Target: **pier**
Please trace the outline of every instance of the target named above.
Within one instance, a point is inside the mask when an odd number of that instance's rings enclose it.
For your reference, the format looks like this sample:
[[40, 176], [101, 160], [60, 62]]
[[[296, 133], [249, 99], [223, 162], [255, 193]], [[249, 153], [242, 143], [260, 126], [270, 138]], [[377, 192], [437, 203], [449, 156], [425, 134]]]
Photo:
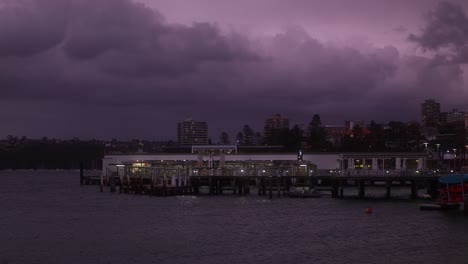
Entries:
[[298, 187], [313, 188], [336, 199], [351, 197], [365, 199], [369, 186], [381, 191], [381, 197], [389, 199], [395, 196], [395, 187], [408, 188], [408, 198], [415, 200], [418, 196], [418, 189], [426, 189], [425, 193], [435, 197], [437, 193], [437, 179], [441, 176], [441, 172], [427, 169], [427, 153], [312, 153], [308, 154], [298, 153], [239, 153], [236, 146], [209, 145], [205, 146], [192, 146], [192, 152], [183, 154], [160, 154], [106, 155], [103, 160], [104, 171], [99, 179], [95, 177], [82, 177], [81, 182], [100, 185], [101, 191], [109, 187], [110, 191], [161, 196], [182, 195], [251, 195], [255, 193], [260, 196], [277, 197], [285, 196], [287, 192]]
[[80, 175], [81, 182], [85, 185], [99, 185], [101, 191], [107, 190], [111, 192], [116, 192], [128, 194], [140, 194], [156, 196], [195, 195], [250, 195], [255, 192], [258, 196], [267, 196], [271, 199], [275, 197], [284, 197], [291, 188], [302, 187], [314, 188], [325, 194], [329, 194], [332, 198], [341, 199], [348, 197], [366, 198], [366, 188], [371, 187], [382, 190], [381, 198], [392, 199], [392, 187], [408, 188], [408, 199], [418, 199], [418, 189], [426, 189], [426, 193], [435, 198], [437, 191], [439, 174], [420, 172], [397, 172], [377, 174], [357, 174], [349, 175], [345, 172], [323, 171], [318, 171], [309, 176], [299, 175], [268, 175], [262, 171], [261, 175], [190, 175], [182, 173], [178, 170], [166, 170], [158, 168], [145, 168], [144, 173], [140, 173], [142, 168], [138, 168], [139, 173], [132, 173], [132, 167], [127, 167], [121, 173], [115, 172], [107, 176], [84, 176]]

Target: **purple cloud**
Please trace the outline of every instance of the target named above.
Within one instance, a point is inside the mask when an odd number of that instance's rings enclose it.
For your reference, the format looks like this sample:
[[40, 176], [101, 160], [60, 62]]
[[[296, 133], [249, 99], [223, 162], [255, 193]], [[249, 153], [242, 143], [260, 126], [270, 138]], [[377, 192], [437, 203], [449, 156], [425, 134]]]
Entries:
[[[278, 112], [290, 117], [293, 123], [308, 123], [314, 113], [319, 113], [325, 123], [341, 124], [344, 120], [353, 119], [375, 120], [384, 122], [391, 119], [404, 120], [417, 119], [419, 103], [427, 97], [440, 97], [450, 91], [459, 91], [463, 86], [460, 66], [456, 64], [436, 63], [434, 59], [413, 55], [404, 54], [395, 46], [378, 47], [370, 44], [363, 47], [323, 42], [299, 26], [291, 26], [273, 35], [253, 37], [238, 31], [221, 30], [215, 23], [199, 22], [189, 25], [171, 24], [157, 11], [130, 0], [40, 0], [27, 0], [13, 6], [0, 7], [0, 14], [11, 14], [13, 9], [18, 15], [0, 16], [0, 86], [3, 92], [0, 101], [4, 109], [0, 116], [5, 121], [0, 127], [5, 133], [32, 136], [123, 138], [133, 137], [159, 139], [175, 138], [176, 121], [190, 117], [207, 121], [214, 140], [223, 129], [229, 131], [232, 137], [245, 123], [261, 131], [265, 117]], [[432, 31], [425, 29], [420, 36], [411, 36], [412, 40], [423, 47]], [[455, 104], [460, 102], [460, 96], [445, 100]], [[443, 45], [447, 40], [441, 40], [430, 45]]]

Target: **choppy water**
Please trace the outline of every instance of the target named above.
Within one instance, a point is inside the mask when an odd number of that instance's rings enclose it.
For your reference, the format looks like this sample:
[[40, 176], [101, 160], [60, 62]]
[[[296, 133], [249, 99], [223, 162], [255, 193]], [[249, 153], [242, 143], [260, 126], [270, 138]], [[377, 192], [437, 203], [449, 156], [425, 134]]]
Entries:
[[[358, 200], [339, 200], [326, 197], [318, 199], [301, 199], [275, 198], [271, 201], [253, 194], [248, 197], [229, 195], [212, 197], [208, 196], [197, 197], [187, 196], [163, 198], [105, 192], [101, 194], [96, 186], [79, 186], [78, 172], [22, 172], [2, 171], [0, 175], [0, 264], [21, 263], [218, 263], [426, 263], [468, 263], [468, 217], [458, 213], [427, 212], [418, 210], [417, 202], [410, 201]], [[364, 213], [366, 206], [372, 206], [374, 213], [369, 215]]]

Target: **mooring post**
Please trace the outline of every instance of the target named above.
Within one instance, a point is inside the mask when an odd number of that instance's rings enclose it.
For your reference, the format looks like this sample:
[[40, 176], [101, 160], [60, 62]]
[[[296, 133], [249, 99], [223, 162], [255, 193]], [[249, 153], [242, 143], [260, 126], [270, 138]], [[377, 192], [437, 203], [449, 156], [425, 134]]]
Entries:
[[344, 182], [345, 181], [341, 180], [339, 182], [339, 198], [343, 199], [344, 197]]
[[282, 192], [284, 198], [285, 195], [286, 189], [286, 181], [285, 177], [281, 177], [281, 184], [283, 187], [283, 194]]
[[391, 197], [391, 186], [392, 182], [391, 180], [387, 180], [386, 183], [386, 199], [390, 199]]
[[237, 182], [238, 187], [238, 191], [239, 195], [245, 194], [244, 193], [243, 186], [243, 182], [241, 178], [239, 178]]
[[468, 215], [468, 207], [467, 209], [468, 205], [468, 197], [466, 197], [465, 199], [464, 197], [463, 206], [463, 210], [464, 214]]
[[126, 193], [130, 194], [130, 177], [128, 173], [126, 177], [126, 182], [127, 186]]
[[155, 187], [154, 176], [152, 173], [151, 180], [151, 195], [155, 195]]
[[208, 176], [209, 180], [209, 193], [210, 195], [213, 194], [213, 188], [212, 177], [210, 176]]
[[266, 195], [266, 186], [267, 182], [266, 181], [266, 177], [262, 176], [262, 183], [261, 181], [262, 187], [262, 195]]
[[412, 181], [411, 182], [411, 199], [417, 199], [418, 194], [417, 185], [415, 180], [414, 180]]
[[358, 186], [359, 190], [358, 193], [358, 197], [362, 199], [363, 197], [364, 199], [365, 191], [365, 181], [363, 180], [359, 180], [358, 182]]
[[176, 189], [175, 194], [178, 195], [179, 193], [179, 189], [180, 183], [179, 185], [180, 179], [180, 175], [178, 175], [176, 181]]
[[122, 193], [123, 189], [124, 179], [123, 181], [124, 177], [123, 175], [120, 175], [119, 180], [119, 193]]
[[144, 193], [143, 180], [143, 175], [140, 175], [139, 180], [139, 193], [142, 194]]
[[80, 185], [83, 185], [84, 177], [84, 173], [83, 173], [84, 171], [83, 166], [84, 168], [83, 163], [84, 162], [80, 161]]
[[200, 193], [200, 178], [197, 178], [196, 181], [196, 194], [199, 195]]
[[276, 177], [277, 181], [277, 196], [280, 197], [281, 197], [281, 192], [280, 194], [281, 188], [281, 177], [279, 176]]
[[256, 180], [257, 186], [258, 196], [261, 196], [262, 194], [262, 181], [261, 177], [259, 180], [257, 176]]
[[163, 179], [163, 187], [162, 185], [163, 189], [163, 196], [167, 196], [167, 186], [166, 177], [164, 174]]
[[271, 176], [269, 176], [269, 199], [272, 199], [272, 185], [273, 187], [272, 181], [273, 177]]
[[103, 175], [101, 172], [100, 179], [100, 192], [103, 192]]
[[337, 179], [333, 179], [331, 180], [332, 190], [332, 198], [338, 198], [338, 181]]
[[244, 193], [246, 194], [250, 194], [250, 179], [248, 178], [246, 178], [243, 180], [244, 184]]
[[115, 182], [115, 178], [113, 174], [111, 174], [111, 177], [109, 181], [110, 191], [110, 192], [114, 192], [116, 191]]

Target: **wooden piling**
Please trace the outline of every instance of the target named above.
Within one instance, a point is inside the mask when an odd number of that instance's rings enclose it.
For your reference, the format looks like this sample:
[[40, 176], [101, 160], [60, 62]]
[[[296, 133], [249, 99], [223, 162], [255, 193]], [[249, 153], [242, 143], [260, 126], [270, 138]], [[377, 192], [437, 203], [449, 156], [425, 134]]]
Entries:
[[386, 199], [390, 199], [391, 197], [391, 187], [392, 181], [388, 180], [387, 182], [386, 180]]
[[363, 180], [359, 180], [358, 183], [358, 197], [362, 199], [363, 197], [364, 199], [365, 193], [365, 181]]
[[210, 195], [213, 194], [213, 189], [212, 176], [207, 177], [209, 178], [209, 193]]
[[286, 178], [285, 177], [281, 177], [281, 179], [282, 183], [281, 183], [283, 187], [283, 198], [285, 196], [286, 188], [286, 183], [285, 185], [286, 181]]
[[341, 179], [339, 182], [339, 198], [343, 199], [344, 197], [344, 183]]
[[155, 184], [154, 175], [152, 175], [151, 182], [151, 195], [155, 195]]
[[143, 178], [142, 174], [139, 178], [139, 186], [138, 190], [139, 188], [139, 193], [142, 194], [144, 193]]
[[261, 189], [263, 197], [265, 194], [266, 196], [266, 179], [267, 178], [263, 177], [261, 179]]
[[80, 163], [80, 185], [83, 185], [84, 181], [84, 168], [82, 160]]
[[411, 182], [411, 199], [417, 199], [418, 194], [417, 185], [415, 180], [414, 180], [412, 181]]
[[281, 188], [281, 178], [279, 175], [277, 178], [276, 176], [277, 182], [277, 197], [281, 197], [281, 192], [280, 194]]
[[243, 187], [244, 191], [244, 194], [250, 194], [250, 185], [249, 178], [242, 178]]
[[269, 199], [272, 199], [272, 188], [273, 184], [272, 183], [272, 178], [273, 180], [272, 176], [269, 176]]
[[338, 191], [339, 185], [337, 181], [338, 180], [333, 180], [331, 181], [332, 189], [332, 198], [338, 198]]
[[126, 193], [130, 194], [130, 177], [127, 173], [126, 182], [127, 186]]
[[468, 215], [468, 197], [466, 198], [464, 198], [463, 205], [463, 213], [467, 215]]
[[122, 193], [123, 189], [124, 180], [122, 179], [124, 179], [123, 175], [120, 175], [119, 178], [119, 193]]
[[109, 179], [110, 192], [115, 192], [116, 190], [115, 177], [112, 173], [110, 180]]
[[103, 192], [103, 175], [101, 172], [100, 179], [100, 192]]

